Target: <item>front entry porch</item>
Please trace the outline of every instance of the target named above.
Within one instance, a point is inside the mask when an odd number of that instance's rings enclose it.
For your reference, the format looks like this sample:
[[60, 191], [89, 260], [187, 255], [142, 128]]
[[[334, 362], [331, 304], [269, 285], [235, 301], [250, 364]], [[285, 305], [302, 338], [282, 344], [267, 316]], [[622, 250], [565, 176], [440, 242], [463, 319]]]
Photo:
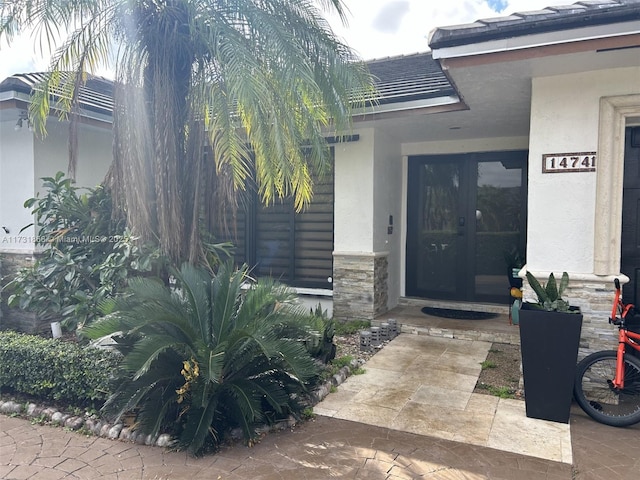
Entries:
[[[508, 305], [492, 304], [473, 304], [458, 302], [449, 302], [409, 298], [402, 298], [398, 306], [374, 319], [372, 325], [378, 325], [393, 317], [401, 327], [402, 333], [409, 333], [428, 336], [513, 344], [519, 344], [519, 326], [509, 324]], [[453, 319], [424, 314], [421, 310], [424, 306], [439, 308], [458, 309], [472, 311], [492, 312], [498, 315], [492, 318], [478, 320], [466, 319]]]

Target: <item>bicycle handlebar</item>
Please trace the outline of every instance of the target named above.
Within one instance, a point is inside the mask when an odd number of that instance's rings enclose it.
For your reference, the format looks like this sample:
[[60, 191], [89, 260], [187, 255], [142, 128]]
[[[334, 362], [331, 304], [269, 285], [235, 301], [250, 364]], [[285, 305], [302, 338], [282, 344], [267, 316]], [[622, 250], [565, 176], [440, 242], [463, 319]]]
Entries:
[[609, 322], [618, 325], [624, 325], [624, 321], [628, 313], [636, 307], [632, 304], [624, 304], [622, 300], [622, 294], [620, 286], [620, 282], [618, 278], [614, 278], [614, 283], [616, 288], [615, 295], [610, 318], [609, 317]]

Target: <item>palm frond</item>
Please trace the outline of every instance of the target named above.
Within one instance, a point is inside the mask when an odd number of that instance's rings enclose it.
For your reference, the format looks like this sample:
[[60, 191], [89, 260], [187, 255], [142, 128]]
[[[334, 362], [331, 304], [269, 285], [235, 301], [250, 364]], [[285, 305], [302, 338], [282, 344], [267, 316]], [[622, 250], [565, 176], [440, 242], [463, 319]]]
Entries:
[[130, 352], [125, 358], [123, 365], [133, 372], [133, 381], [137, 380], [148, 372], [152, 365], [162, 353], [170, 349], [176, 352], [182, 353], [184, 357], [189, 358], [195, 354], [187, 345], [178, 343], [174, 337], [158, 334], [151, 336], [145, 336], [136, 343]]
[[214, 336], [219, 341], [225, 338], [228, 331], [234, 328], [235, 313], [241, 301], [242, 284], [246, 279], [247, 267], [245, 266], [234, 272], [234, 268], [230, 261], [221, 266], [212, 283], [212, 290], [211, 294], [212, 302], [212, 328]]
[[254, 387], [252, 382], [240, 380], [232, 383], [229, 387], [229, 395], [234, 398], [235, 402], [230, 402], [227, 406], [227, 411], [232, 419], [237, 422], [242, 429], [246, 439], [252, 439], [255, 435], [254, 426], [265, 418], [261, 405], [261, 399], [259, 394]]
[[180, 374], [175, 373], [176, 369], [180, 364], [177, 357], [167, 355], [162, 358], [161, 365], [155, 365], [146, 375], [135, 381], [127, 377], [121, 379], [120, 386], [105, 403], [102, 409], [105, 413], [111, 414], [118, 418], [126, 413], [134, 410], [140, 405], [149, 401], [153, 402], [155, 397], [159, 396], [166, 401], [175, 402], [177, 397], [175, 391], [184, 380]]
[[216, 434], [212, 426], [214, 418], [217, 412], [218, 406], [218, 397], [214, 397], [204, 408], [198, 408], [192, 407], [186, 413], [185, 427], [181, 435], [181, 444], [186, 447], [193, 453], [198, 453], [209, 433]]
[[212, 345], [212, 335], [210, 319], [211, 317], [211, 309], [209, 293], [209, 288], [211, 280], [208, 275], [189, 264], [184, 264], [179, 272], [175, 272], [180, 285], [181, 290], [188, 300], [193, 314], [188, 317], [192, 322], [193, 329], [200, 331], [200, 338]]

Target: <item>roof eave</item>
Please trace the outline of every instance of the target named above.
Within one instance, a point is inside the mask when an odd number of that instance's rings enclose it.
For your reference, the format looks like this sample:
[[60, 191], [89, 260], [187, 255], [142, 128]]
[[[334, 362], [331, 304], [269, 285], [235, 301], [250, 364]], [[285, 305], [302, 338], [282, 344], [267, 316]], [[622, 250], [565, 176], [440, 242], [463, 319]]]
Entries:
[[[111, 124], [114, 122], [111, 114], [107, 114], [87, 108], [80, 108], [79, 113], [80, 117], [93, 120], [104, 123]], [[31, 100], [30, 94], [24, 92], [13, 90], [0, 91], [0, 102], [17, 101], [29, 104]]]
[[[479, 20], [477, 28], [470, 26], [462, 30], [450, 27], [441, 27], [436, 29], [431, 37], [429, 44], [432, 50], [481, 43], [518, 37], [552, 33], [557, 32], [607, 25], [624, 23], [640, 19], [640, 9], [637, 4], [628, 4], [588, 10], [579, 14], [552, 14], [539, 20], [529, 20], [523, 17], [510, 22], [483, 23]], [[519, 16], [516, 12], [513, 17]], [[548, 10], [554, 10], [552, 6]]]
[[446, 111], [463, 110], [469, 109], [456, 94], [447, 96], [403, 102], [380, 104], [370, 107], [356, 109], [352, 112], [352, 116], [355, 121], [363, 121], [402, 116], [413, 114], [422, 114], [437, 113]]
[[566, 30], [505, 38], [474, 43], [438, 48], [433, 50], [433, 59], [444, 59], [511, 51], [592, 40], [627, 36], [640, 34], [640, 19], [637, 20], [614, 24], [595, 26], [570, 30]]

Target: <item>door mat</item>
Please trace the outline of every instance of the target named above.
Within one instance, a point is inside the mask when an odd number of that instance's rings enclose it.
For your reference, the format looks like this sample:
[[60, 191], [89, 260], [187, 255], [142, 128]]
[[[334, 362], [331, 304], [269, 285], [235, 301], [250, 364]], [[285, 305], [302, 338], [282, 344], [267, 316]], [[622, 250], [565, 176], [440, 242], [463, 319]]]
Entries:
[[494, 318], [499, 315], [496, 313], [470, 311], [453, 309], [449, 309], [430, 307], [423, 307], [421, 310], [423, 314], [444, 318], [470, 320], [482, 320]]

